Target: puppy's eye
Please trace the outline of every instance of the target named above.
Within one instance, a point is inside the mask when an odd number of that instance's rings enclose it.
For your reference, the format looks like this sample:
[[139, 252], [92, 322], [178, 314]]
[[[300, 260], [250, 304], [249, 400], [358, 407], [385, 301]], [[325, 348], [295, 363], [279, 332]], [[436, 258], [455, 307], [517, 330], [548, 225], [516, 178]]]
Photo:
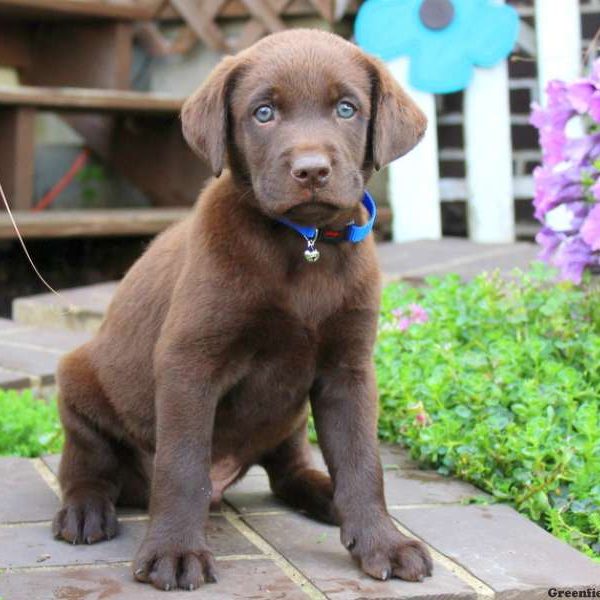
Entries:
[[261, 105], [253, 112], [254, 116], [258, 122], [262, 123], [266, 123], [274, 119], [274, 110], [272, 106], [268, 105]]
[[341, 118], [346, 119], [350, 119], [357, 112], [357, 108], [349, 102], [345, 101], [341, 101], [337, 103], [336, 109], [337, 115]]

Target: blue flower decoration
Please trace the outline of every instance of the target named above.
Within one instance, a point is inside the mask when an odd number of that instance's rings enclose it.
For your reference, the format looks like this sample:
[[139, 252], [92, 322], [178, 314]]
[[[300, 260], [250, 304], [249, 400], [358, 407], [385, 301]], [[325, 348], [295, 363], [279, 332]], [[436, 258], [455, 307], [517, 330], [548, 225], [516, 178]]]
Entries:
[[409, 79], [412, 86], [420, 90], [433, 93], [449, 93], [465, 89], [471, 81], [474, 66], [489, 68], [507, 57], [516, 43], [519, 26], [518, 14], [512, 7], [489, 0], [368, 0], [360, 7], [355, 24], [355, 37], [358, 45], [368, 52], [386, 60], [408, 55], [410, 59]]

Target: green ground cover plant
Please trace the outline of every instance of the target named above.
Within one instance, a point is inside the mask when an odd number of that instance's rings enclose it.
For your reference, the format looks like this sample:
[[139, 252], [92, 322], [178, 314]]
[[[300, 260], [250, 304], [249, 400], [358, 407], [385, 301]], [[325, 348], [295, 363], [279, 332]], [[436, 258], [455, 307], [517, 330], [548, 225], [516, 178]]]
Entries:
[[384, 291], [376, 360], [381, 408], [379, 431], [381, 439], [407, 445], [415, 458], [445, 474], [452, 474], [472, 482], [492, 495], [495, 501], [508, 502], [555, 535], [600, 561], [600, 301], [597, 289], [556, 282], [547, 269], [540, 267], [506, 281], [495, 275], [481, 275], [466, 285], [456, 276], [427, 280], [425, 286], [417, 288], [402, 283], [389, 285]]
[[27, 457], [35, 457], [42, 454], [59, 452], [62, 446], [63, 440], [55, 399], [45, 400], [37, 396], [30, 390], [20, 392], [0, 389], [0, 455], [13, 455]]

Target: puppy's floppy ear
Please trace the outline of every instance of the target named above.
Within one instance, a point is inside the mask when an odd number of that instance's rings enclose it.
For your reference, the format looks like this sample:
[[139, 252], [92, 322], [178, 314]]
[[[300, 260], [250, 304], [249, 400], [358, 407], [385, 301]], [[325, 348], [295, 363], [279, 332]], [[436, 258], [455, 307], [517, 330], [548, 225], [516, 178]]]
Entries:
[[368, 65], [372, 87], [371, 94], [372, 110], [371, 108], [370, 157], [376, 170], [409, 152], [424, 136], [427, 125], [427, 118], [415, 103], [394, 79], [382, 62], [369, 56]]
[[210, 164], [213, 174], [218, 177], [223, 169], [226, 157], [229, 111], [229, 97], [232, 87], [238, 61], [233, 57], [226, 57], [218, 65], [199, 88], [184, 103], [181, 114], [183, 134], [187, 142], [196, 153]]

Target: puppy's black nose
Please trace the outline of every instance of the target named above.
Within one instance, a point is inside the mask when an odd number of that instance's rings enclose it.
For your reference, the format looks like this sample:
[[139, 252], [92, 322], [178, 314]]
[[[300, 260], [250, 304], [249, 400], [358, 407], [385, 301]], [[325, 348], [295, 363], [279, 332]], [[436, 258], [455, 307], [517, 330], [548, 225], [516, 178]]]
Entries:
[[291, 175], [295, 181], [304, 187], [321, 187], [325, 185], [329, 179], [331, 174], [331, 164], [329, 158], [325, 155], [321, 153], [305, 153], [297, 156], [293, 161], [291, 167]]

